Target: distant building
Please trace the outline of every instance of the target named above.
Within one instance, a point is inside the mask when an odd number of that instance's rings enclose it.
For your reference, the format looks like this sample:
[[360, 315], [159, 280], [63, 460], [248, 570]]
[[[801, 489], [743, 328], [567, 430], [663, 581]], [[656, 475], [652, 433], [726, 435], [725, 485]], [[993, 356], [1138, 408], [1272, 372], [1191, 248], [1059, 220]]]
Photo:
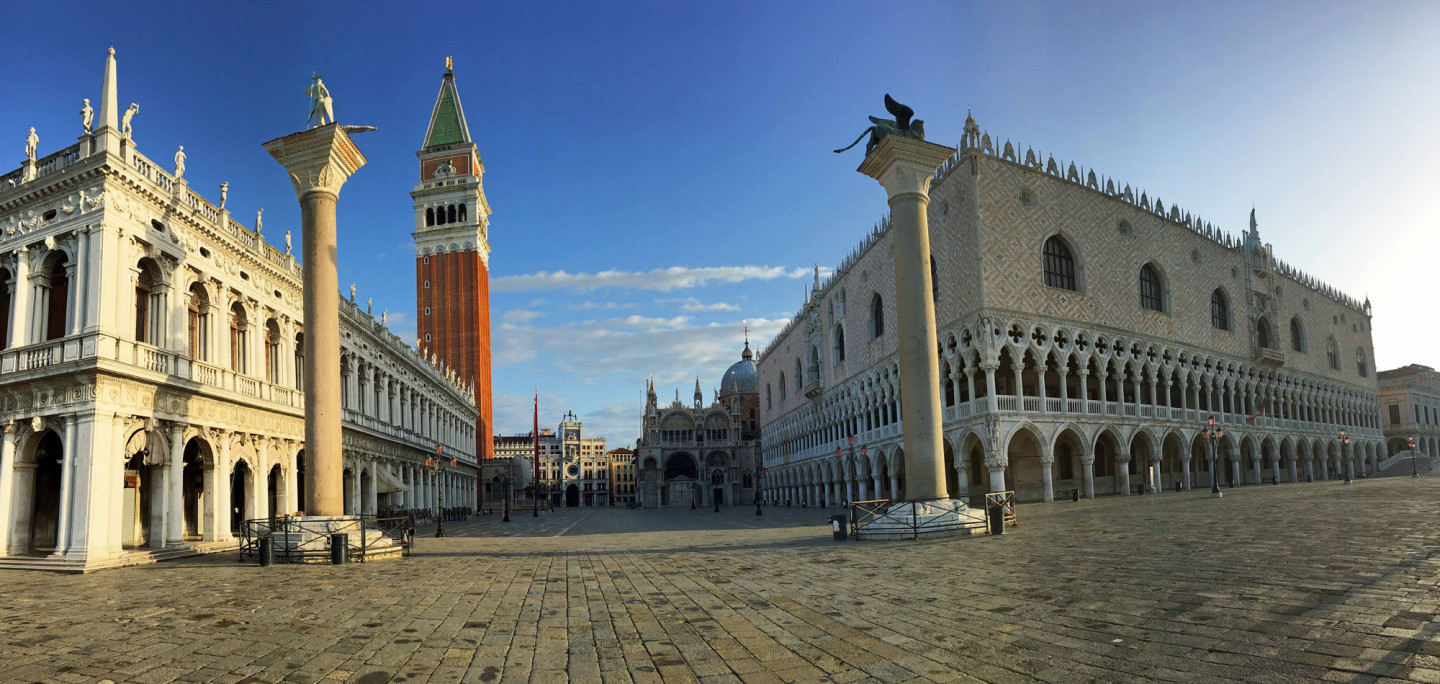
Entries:
[[704, 405], [698, 377], [691, 407], [681, 404], [677, 388], [674, 402], [667, 406], [659, 406], [653, 382], [647, 384], [647, 401], [642, 423], [642, 435], [636, 446], [637, 500], [645, 507], [713, 505], [718, 497], [721, 505], [754, 503], [756, 478], [760, 444], [758, 378], [755, 359], [747, 340], [741, 358], [727, 370], [721, 379], [721, 388], [709, 406]]
[[1381, 414], [1388, 455], [1392, 456], [1409, 450], [1407, 437], [1414, 437], [1420, 454], [1434, 456], [1440, 449], [1440, 373], [1428, 366], [1413, 364], [1378, 373]]
[[[610, 480], [608, 460], [604, 437], [583, 437], [583, 423], [570, 411], [562, 419], [558, 433], [547, 428], [541, 430], [539, 440], [539, 494], [550, 499], [553, 506], [609, 506]], [[535, 441], [533, 432], [518, 435], [494, 437], [493, 446], [496, 458], [510, 458], [514, 462], [510, 470], [516, 479], [513, 491], [521, 495], [533, 482]], [[489, 479], [493, 491], [501, 492], [494, 475]]]
[[635, 478], [635, 450], [624, 448], [616, 448], [607, 453], [610, 471], [610, 485], [612, 504], [627, 504], [635, 500], [636, 489]]

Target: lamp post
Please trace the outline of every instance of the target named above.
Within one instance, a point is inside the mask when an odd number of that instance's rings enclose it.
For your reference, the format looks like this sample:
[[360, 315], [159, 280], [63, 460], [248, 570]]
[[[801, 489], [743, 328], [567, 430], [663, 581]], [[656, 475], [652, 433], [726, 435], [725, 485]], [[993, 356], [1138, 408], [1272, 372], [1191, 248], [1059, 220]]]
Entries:
[[1345, 430], [1342, 426], [1337, 442], [1340, 446], [1341, 464], [1344, 469], [1345, 477], [1343, 484], [1347, 485], [1352, 484], [1351, 476], [1350, 472], [1351, 470], [1346, 459], [1346, 451], [1350, 441]]
[[510, 490], [509, 486], [511, 482], [507, 474], [502, 474], [501, 479], [502, 489], [504, 492], [503, 522], [507, 523], [511, 521], [510, 516], [509, 504], [510, 498]]
[[1416, 439], [1413, 435], [1407, 438], [1409, 448], [1412, 454], [1412, 477], [1418, 477], [1418, 466], [1416, 456]]
[[[436, 445], [436, 458], [427, 458], [425, 464], [433, 475], [439, 476], [445, 472], [445, 461], [443, 457], [443, 445]], [[446, 537], [445, 529], [444, 486], [437, 486], [437, 497], [439, 512], [435, 537]], [[448, 460], [451, 468], [456, 467], [456, 460], [452, 458]]]
[[755, 486], [754, 490], [756, 494], [754, 498], [756, 505], [755, 515], [759, 516], [763, 515], [761, 504], [762, 496], [760, 493], [764, 491], [761, 485], [761, 479], [765, 473], [765, 468], [762, 466], [757, 466], [755, 470]]
[[721, 488], [724, 480], [723, 468], [715, 468], [712, 472], [712, 498], [714, 502], [714, 513], [720, 513], [719, 501]]
[[1223, 498], [1223, 493], [1219, 490], [1217, 474], [1217, 440], [1223, 437], [1223, 429], [1215, 428], [1215, 420], [1213, 416], [1208, 416], [1208, 426], [1201, 433], [1201, 437], [1208, 441], [1210, 449], [1210, 478], [1212, 482], [1211, 493], [1211, 498]]

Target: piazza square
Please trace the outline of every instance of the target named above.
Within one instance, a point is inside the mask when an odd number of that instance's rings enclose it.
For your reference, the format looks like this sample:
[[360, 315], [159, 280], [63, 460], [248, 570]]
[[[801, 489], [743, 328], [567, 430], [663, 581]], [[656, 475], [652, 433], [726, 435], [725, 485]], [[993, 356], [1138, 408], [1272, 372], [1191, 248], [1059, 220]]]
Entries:
[[390, 6], [362, 3], [129, 5], [12, 3], [0, 38], [28, 41], [24, 27], [67, 25], [75, 30], [12, 61], [0, 99], [0, 213], [0, 682], [383, 682], [1440, 681], [1440, 568], [1436, 567], [1440, 390], [1430, 258], [1440, 247], [1440, 158], [1428, 153], [1440, 100], [1419, 66], [1440, 62], [1440, 6], [1260, 3], [1229, 7], [1037, 3], [926, 3], [911, 14], [842, 6]]

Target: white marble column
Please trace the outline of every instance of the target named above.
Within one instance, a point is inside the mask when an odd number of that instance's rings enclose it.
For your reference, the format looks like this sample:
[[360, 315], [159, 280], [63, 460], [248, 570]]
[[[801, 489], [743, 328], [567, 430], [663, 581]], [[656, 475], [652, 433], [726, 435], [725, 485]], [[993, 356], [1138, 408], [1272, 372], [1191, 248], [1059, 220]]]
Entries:
[[182, 545], [184, 520], [182, 480], [183, 476], [183, 456], [184, 444], [183, 435], [184, 427], [180, 425], [172, 425], [168, 431], [170, 451], [166, 465], [165, 497], [167, 501], [164, 535], [166, 546]]
[[57, 539], [53, 557], [63, 557], [68, 548], [70, 533], [70, 520], [72, 516], [72, 502], [78, 457], [75, 437], [77, 416], [72, 415], [63, 417], [63, 443], [62, 478]]
[[5, 421], [3, 427], [3, 441], [0, 441], [0, 553], [9, 553], [12, 528], [14, 517], [12, 509], [15, 501], [14, 492], [18, 471], [16, 467], [19, 433], [14, 421]]

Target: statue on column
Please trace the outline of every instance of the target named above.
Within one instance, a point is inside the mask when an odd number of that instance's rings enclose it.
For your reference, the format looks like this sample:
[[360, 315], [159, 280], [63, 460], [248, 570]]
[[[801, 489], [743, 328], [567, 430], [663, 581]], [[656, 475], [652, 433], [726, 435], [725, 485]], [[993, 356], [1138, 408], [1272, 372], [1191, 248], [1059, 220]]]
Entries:
[[91, 106], [88, 98], [83, 100], [83, 106], [79, 113], [82, 115], [82, 122], [85, 133], [90, 134], [92, 130], [94, 116], [94, 112]]
[[182, 179], [185, 171], [185, 162], [187, 157], [183, 151], [183, 145], [181, 145], [174, 157], [175, 167], [174, 176], [176, 180]]
[[257, 215], [255, 227], [255, 231], [258, 236], [261, 233], [262, 227], [263, 208], [258, 210]]
[[25, 154], [26, 158], [30, 162], [35, 162], [38, 149], [38, 137], [34, 127], [30, 127], [28, 136], [26, 138]]
[[356, 286], [353, 282], [349, 287], [350, 299], [352, 303], [355, 301], [356, 291]]
[[228, 197], [228, 182], [222, 182], [220, 185], [220, 197], [219, 210], [223, 211], [225, 210]]
[[124, 115], [121, 122], [121, 135], [123, 140], [133, 140], [132, 135], [132, 120], [134, 116], [139, 110], [138, 104], [132, 102]]
[[893, 119], [882, 119], [868, 116], [873, 125], [865, 129], [849, 146], [833, 151], [837, 153], [842, 153], [852, 148], [867, 134], [871, 135], [865, 150], [867, 158], [884, 136], [892, 134], [924, 140], [924, 120], [911, 120], [914, 114], [913, 109], [897, 102], [887, 93], [884, 98], [885, 109], [897, 118]]
[[311, 128], [322, 126], [334, 122], [332, 100], [319, 75], [312, 75], [312, 84], [308, 87], [306, 92], [311, 98], [311, 110], [309, 124]]
[[285, 234], [285, 253], [287, 256], [291, 255], [292, 247], [292, 238], [291, 231], [287, 230]]

